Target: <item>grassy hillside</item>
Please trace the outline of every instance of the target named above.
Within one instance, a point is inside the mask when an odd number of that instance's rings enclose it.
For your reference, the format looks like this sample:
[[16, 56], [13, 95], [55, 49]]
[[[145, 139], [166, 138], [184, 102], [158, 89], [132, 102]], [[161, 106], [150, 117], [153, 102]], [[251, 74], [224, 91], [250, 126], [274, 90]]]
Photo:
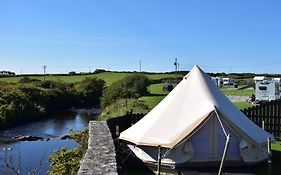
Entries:
[[[45, 78], [47, 80], [61, 81], [70, 83], [80, 81], [85, 78], [88, 77], [95, 77], [105, 80], [107, 85], [111, 85], [114, 82], [119, 80], [123, 78], [129, 74], [133, 74], [135, 73], [117, 72], [101, 72], [103, 73], [84, 75], [63, 75], [65, 76], [59, 75], [46, 75]], [[176, 77], [176, 75], [174, 74], [165, 74], [161, 73], [149, 74], [141, 73], [144, 74], [150, 79], [153, 80], [163, 79], [162, 78]], [[16, 77], [0, 77], [0, 81], [11, 82], [17, 82], [22, 78], [25, 76], [18, 76]], [[29, 78], [34, 79], [44, 80], [44, 76], [28, 76]]]
[[[61, 81], [70, 83], [75, 82], [77, 82], [82, 80], [85, 78], [96, 77], [102, 79], [106, 81], [107, 85], [109, 85], [116, 81], [125, 77], [128, 73], [103, 72], [103, 73], [96, 74], [82, 75], [64, 75], [66, 76], [58, 75], [47, 75], [45, 76], [45, 80]], [[8, 77], [0, 78], [0, 81], [12, 82], [16, 82], [20, 80], [24, 76], [20, 76], [16, 77]], [[33, 79], [44, 80], [44, 76], [28, 76], [28, 78]]]

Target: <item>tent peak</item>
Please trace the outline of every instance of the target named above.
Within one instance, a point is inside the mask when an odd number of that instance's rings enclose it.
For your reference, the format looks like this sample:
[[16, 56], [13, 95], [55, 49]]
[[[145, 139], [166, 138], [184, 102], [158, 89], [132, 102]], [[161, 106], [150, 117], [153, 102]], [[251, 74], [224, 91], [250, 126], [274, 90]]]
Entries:
[[191, 71], [193, 70], [197, 70], [198, 71], [203, 72], [201, 68], [196, 64], [195, 64]]
[[184, 76], [183, 80], [184, 79], [187, 79], [189, 75], [193, 72], [197, 72], [204, 73], [202, 69], [196, 64], [195, 64], [188, 74]]

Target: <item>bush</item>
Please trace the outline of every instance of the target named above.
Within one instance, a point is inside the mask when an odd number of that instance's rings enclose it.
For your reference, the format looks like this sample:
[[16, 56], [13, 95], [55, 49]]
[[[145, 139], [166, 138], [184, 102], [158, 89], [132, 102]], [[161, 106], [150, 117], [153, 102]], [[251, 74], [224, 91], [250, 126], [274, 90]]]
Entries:
[[53, 153], [49, 158], [49, 160], [51, 164], [51, 171], [46, 174], [53, 175], [76, 175], [79, 169], [80, 161], [85, 153], [87, 149], [88, 137], [88, 130], [83, 130], [85, 131], [75, 132], [70, 134], [71, 139], [76, 140], [74, 141], [78, 142], [78, 146], [71, 150], [66, 149], [68, 148], [63, 148], [58, 151], [53, 152]]
[[149, 107], [143, 103], [136, 99], [127, 99], [129, 100], [124, 99], [120, 99], [115, 102], [107, 106], [100, 115], [99, 118], [99, 120], [106, 120], [114, 117], [121, 116], [122, 116], [129, 112], [130, 113], [134, 114], [139, 113], [146, 113], [149, 111]]
[[83, 105], [89, 106], [98, 105], [100, 104], [100, 97], [102, 96], [103, 90], [105, 86], [105, 81], [94, 77], [95, 78], [86, 78], [74, 86], [78, 94], [82, 100]]
[[104, 107], [114, 102], [118, 99], [123, 98], [137, 98], [148, 94], [148, 92], [147, 88], [149, 84], [149, 80], [146, 76], [138, 74], [133, 74], [135, 75], [129, 75], [122, 79], [114, 83], [110, 86], [106, 88], [102, 99], [102, 103]]
[[41, 89], [31, 85], [5, 85], [7, 86], [2, 86], [0, 90], [0, 116], [2, 127], [12, 126], [13, 125], [29, 121], [41, 115], [45, 112], [43, 104], [45, 103], [45, 91]]
[[18, 82], [19, 83], [26, 83], [35, 82], [39, 82], [41, 81], [37, 79], [33, 79], [26, 77], [21, 78]]

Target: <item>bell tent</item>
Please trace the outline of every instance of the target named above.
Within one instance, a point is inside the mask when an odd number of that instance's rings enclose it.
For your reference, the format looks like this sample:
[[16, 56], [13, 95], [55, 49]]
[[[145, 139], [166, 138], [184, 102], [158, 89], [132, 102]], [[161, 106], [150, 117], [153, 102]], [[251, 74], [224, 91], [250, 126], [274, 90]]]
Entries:
[[221, 161], [227, 137], [231, 133], [231, 139], [225, 159], [225, 164], [235, 163], [242, 164], [255, 164], [268, 159], [267, 146], [267, 139], [270, 138], [274, 141], [273, 136], [259, 127], [244, 115], [241, 111], [236, 108], [211, 80], [209, 76], [201, 70], [198, 66], [195, 66], [183, 79], [162, 101], [137, 123], [121, 133], [119, 138], [128, 142], [128, 146], [134, 153], [139, 158], [146, 163], [153, 163], [157, 162], [158, 156], [158, 146], [162, 147], [162, 164], [177, 167], [193, 165], [205, 163], [217, 165]]

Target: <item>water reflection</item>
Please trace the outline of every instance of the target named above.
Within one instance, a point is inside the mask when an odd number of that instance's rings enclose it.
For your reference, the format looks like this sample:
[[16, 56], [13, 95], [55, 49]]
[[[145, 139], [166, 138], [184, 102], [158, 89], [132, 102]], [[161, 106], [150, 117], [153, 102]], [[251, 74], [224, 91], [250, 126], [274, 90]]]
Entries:
[[[49, 165], [48, 158], [52, 151], [53, 150], [57, 150], [63, 147], [67, 147], [71, 149], [75, 147], [76, 143], [71, 140], [58, 140], [52, 139], [48, 141], [37, 141], [29, 142], [25, 141], [13, 142], [0, 142], [0, 174], [15, 174], [11, 168], [7, 167], [7, 163], [15, 169], [20, 171], [20, 174], [27, 174], [32, 171], [36, 169], [36, 174], [46, 174], [44, 173], [50, 169]], [[44, 137], [45, 138], [50, 137], [54, 137], [64, 135], [69, 133], [69, 131], [78, 131], [83, 129], [87, 127], [89, 120], [94, 120], [96, 117], [96, 115], [88, 115], [88, 113], [69, 113], [65, 114], [56, 115], [49, 119], [45, 119], [40, 121], [24, 125], [1, 131], [0, 134], [0, 138], [11, 138], [15, 136], [22, 135], [28, 135]]]
[[[8, 144], [0, 144], [0, 158], [1, 156], [0, 165], [1, 168], [0, 173], [3, 174], [8, 174], [14, 172], [10, 169], [13, 168], [21, 174], [28, 174], [31, 172], [36, 171], [35, 175], [36, 174], [44, 174], [50, 169], [49, 165], [48, 158], [52, 151], [66, 146], [71, 149], [75, 147], [76, 143], [71, 140], [52, 140], [48, 141], [41, 141], [27, 142], [27, 141]], [[6, 165], [8, 163], [11, 168]]]

